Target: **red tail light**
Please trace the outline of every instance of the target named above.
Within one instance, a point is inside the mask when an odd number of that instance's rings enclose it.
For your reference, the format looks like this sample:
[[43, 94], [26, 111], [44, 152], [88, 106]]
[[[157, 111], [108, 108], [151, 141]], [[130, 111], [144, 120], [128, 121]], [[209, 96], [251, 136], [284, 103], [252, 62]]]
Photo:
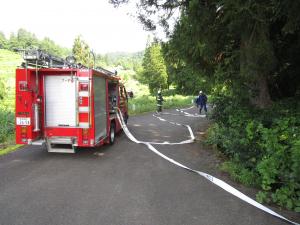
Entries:
[[22, 126], [21, 129], [21, 137], [26, 137], [27, 135], [27, 127], [26, 126]]
[[89, 129], [83, 129], [82, 132], [83, 139], [88, 139]]

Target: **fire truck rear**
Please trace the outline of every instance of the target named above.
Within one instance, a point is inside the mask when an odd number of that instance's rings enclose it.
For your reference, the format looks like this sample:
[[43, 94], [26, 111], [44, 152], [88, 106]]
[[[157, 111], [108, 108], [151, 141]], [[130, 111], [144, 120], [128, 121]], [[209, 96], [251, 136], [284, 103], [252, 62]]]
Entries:
[[118, 76], [111, 72], [102, 68], [93, 69], [74, 63], [74, 58], [70, 57], [65, 60], [50, 55], [38, 50], [24, 52], [24, 62], [21, 68], [16, 69], [16, 143], [21, 144], [46, 145], [48, 152], [55, 152], [74, 153], [76, 148], [81, 147], [95, 147], [106, 143], [113, 144], [115, 139], [115, 134], [122, 129], [116, 117], [116, 106], [120, 109], [125, 119], [128, 120], [127, 93]]

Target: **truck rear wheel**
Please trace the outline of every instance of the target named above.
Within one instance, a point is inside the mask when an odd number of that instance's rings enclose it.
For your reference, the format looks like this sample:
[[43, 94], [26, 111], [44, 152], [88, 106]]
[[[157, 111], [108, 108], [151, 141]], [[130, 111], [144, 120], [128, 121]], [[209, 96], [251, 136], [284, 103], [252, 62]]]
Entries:
[[109, 140], [109, 144], [112, 145], [114, 144], [115, 138], [115, 124], [116, 123], [112, 122], [110, 127]]

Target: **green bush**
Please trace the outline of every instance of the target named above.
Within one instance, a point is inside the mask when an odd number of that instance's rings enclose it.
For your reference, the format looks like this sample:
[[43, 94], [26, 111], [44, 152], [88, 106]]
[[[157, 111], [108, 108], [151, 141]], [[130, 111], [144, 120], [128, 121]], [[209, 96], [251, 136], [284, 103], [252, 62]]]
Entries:
[[215, 101], [217, 107], [213, 111], [212, 116], [216, 123], [209, 129], [208, 143], [212, 144], [217, 146], [219, 150], [229, 157], [230, 161], [225, 163], [222, 168], [233, 176], [234, 179], [248, 185], [260, 186], [262, 191], [257, 194], [257, 199], [262, 202], [267, 202], [271, 201], [283, 207], [297, 211], [300, 211], [300, 125], [299, 106], [297, 101], [292, 102], [288, 101], [279, 103], [269, 110], [256, 110], [243, 107], [241, 103], [227, 104], [231, 101], [228, 97], [219, 108], [218, 106], [222, 101], [222, 97]]
[[14, 121], [14, 115], [12, 112], [2, 111], [0, 109], [0, 143], [2, 143], [8, 140], [8, 138], [12, 136], [13, 135], [15, 130]]
[[166, 96], [176, 96], [174, 95], [178, 94], [176, 89], [175, 88], [171, 88], [167, 90], [165, 90], [163, 91], [163, 95]]
[[250, 186], [258, 187], [260, 182], [258, 174], [254, 171], [246, 168], [241, 164], [233, 161], [227, 161], [221, 165], [221, 170], [222, 170], [229, 173], [235, 181], [237, 181], [247, 185]]

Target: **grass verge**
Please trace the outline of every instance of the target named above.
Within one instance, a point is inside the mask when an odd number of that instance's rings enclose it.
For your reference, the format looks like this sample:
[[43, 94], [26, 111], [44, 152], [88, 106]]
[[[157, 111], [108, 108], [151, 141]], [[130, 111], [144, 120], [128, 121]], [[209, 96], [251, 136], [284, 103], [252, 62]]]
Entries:
[[[129, 115], [136, 115], [147, 112], [155, 112], [157, 109], [156, 100], [155, 96], [140, 96], [132, 99], [129, 99]], [[173, 96], [164, 97], [163, 108], [163, 109], [167, 109], [171, 108], [180, 107], [186, 106], [191, 104], [194, 97], [190, 96], [175, 95]]]
[[24, 145], [20, 145], [12, 143], [3, 143], [1, 144], [0, 145], [0, 156], [2, 156], [14, 151], [16, 151], [18, 149], [22, 146]]

